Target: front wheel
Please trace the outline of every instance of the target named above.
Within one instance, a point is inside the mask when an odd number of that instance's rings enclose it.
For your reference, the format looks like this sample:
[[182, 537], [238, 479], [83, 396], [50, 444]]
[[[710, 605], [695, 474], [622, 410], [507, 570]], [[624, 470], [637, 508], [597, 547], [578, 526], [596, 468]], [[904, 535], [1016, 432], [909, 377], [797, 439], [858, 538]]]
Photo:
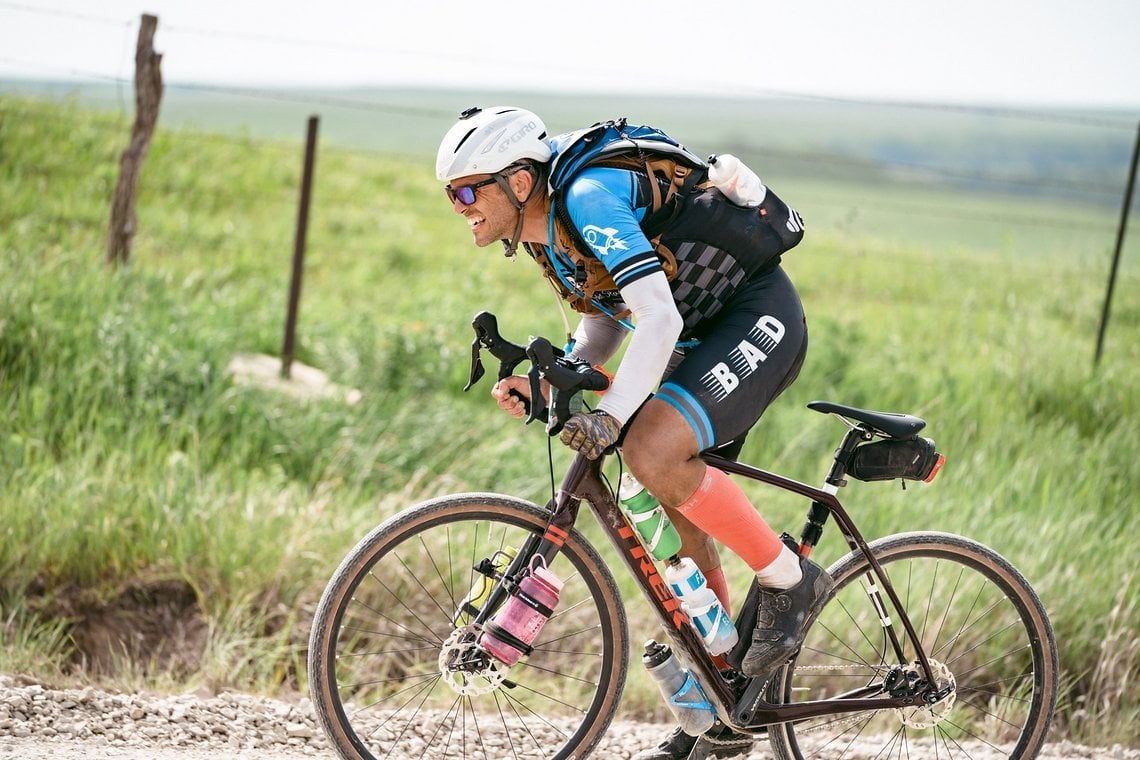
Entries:
[[[1058, 685], [1058, 657], [1052, 628], [1039, 597], [1021, 574], [996, 552], [975, 541], [943, 533], [908, 533], [882, 538], [869, 546], [888, 576], [921, 641], [937, 681], [954, 686], [947, 697], [931, 705], [829, 716], [770, 727], [769, 734], [775, 755], [781, 760], [890, 758], [922, 756], [945, 758], [1011, 758], [1026, 760], [1036, 757], [1045, 740], [1055, 704]], [[882, 617], [869, 598], [869, 588], [879, 586], [864, 555], [855, 551], [829, 568], [837, 590], [809, 631], [799, 654], [775, 677], [770, 697], [779, 702], [827, 699], [882, 690], [885, 681], [899, 689], [899, 675], [918, 675], [913, 649], [895, 613], [888, 611], [887, 620], [903, 643], [904, 653], [900, 658], [889, 643]]]
[[565, 582], [554, 613], [533, 643], [534, 651], [511, 667], [483, 655], [474, 644], [478, 634], [463, 603], [478, 598], [484, 579], [474, 568], [497, 569], [533, 535], [543, 534], [549, 513], [528, 502], [493, 494], [465, 494], [434, 499], [407, 509], [376, 528], [349, 553], [331, 579], [317, 608], [309, 645], [310, 690], [323, 730], [342, 758], [565, 758], [586, 756], [603, 735], [619, 703], [628, 665], [627, 621], [614, 580], [601, 558], [578, 532], [572, 530], [549, 569]]

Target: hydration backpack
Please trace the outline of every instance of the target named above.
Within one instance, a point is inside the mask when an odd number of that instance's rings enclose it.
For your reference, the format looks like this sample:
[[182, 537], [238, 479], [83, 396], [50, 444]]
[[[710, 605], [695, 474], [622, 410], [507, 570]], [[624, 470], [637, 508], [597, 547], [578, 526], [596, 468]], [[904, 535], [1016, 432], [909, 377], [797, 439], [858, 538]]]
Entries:
[[803, 226], [799, 216], [768, 189], [760, 205], [748, 207], [734, 204], [708, 180], [709, 165], [664, 132], [652, 127], [631, 125], [621, 118], [549, 139], [553, 154], [548, 180], [551, 209], [551, 249], [573, 273], [569, 278], [550, 262], [542, 245], [525, 246], [563, 298], [579, 313], [603, 312], [620, 319], [627, 315], [608, 310], [596, 299], [597, 294], [616, 290], [615, 282], [573, 225], [564, 203], [565, 189], [584, 168], [602, 166], [638, 172], [647, 184], [651, 201], [639, 226], [654, 248], [671, 283], [678, 273], [677, 250], [691, 250], [693, 244], [720, 251], [737, 262], [744, 278], [777, 264], [779, 256], [802, 240]]

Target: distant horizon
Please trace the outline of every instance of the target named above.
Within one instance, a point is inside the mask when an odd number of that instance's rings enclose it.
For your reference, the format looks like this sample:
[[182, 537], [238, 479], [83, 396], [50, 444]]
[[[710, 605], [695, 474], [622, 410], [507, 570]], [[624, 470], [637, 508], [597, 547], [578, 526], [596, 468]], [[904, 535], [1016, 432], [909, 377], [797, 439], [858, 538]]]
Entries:
[[[251, 92], [315, 94], [344, 93], [394, 92], [411, 94], [421, 92], [436, 94], [521, 96], [548, 99], [563, 95], [574, 98], [595, 98], [601, 100], [629, 99], [672, 102], [694, 100], [753, 102], [790, 102], [844, 105], [854, 105], [935, 110], [944, 109], [998, 113], [1076, 113], [1088, 115], [1109, 115], [1140, 120], [1140, 98], [1135, 104], [1115, 103], [1101, 105], [1077, 102], [1053, 102], [963, 101], [944, 99], [900, 99], [832, 95], [797, 92], [723, 92], [691, 93], [687, 92], [649, 93], [644, 91], [598, 90], [569, 87], [551, 91], [525, 87], [463, 87], [446, 83], [354, 83], [350, 84], [288, 83], [219, 83], [164, 80], [164, 89], [185, 94], [247, 94]], [[0, 89], [23, 85], [31, 87], [113, 89], [133, 86], [133, 79], [107, 79], [17, 76], [0, 73]]]
[[[464, 0], [392, 5], [356, 0], [328, 0], [317, 7], [301, 0], [197, 0], [105, 0], [94, 7], [89, 0], [0, 0], [0, 77], [125, 80], [132, 77], [141, 14], [159, 18], [154, 40], [167, 81], [183, 86], [321, 88], [389, 87], [502, 92], [575, 93], [600, 96], [639, 93], [660, 97], [803, 97], [891, 103], [976, 104], [992, 108], [1075, 108], [1140, 110], [1139, 3], [1134, 0], [1089, 0], [1079, 6], [1065, 0], [959, 0], [954, 5], [909, 4], [880, 0], [849, 4], [812, 0], [781, 4], [723, 0], [694, 4], [678, 0], [660, 0], [651, 8], [584, 0], [574, 7], [534, 5], [483, 12]], [[667, 32], [644, 32], [648, 23]]]

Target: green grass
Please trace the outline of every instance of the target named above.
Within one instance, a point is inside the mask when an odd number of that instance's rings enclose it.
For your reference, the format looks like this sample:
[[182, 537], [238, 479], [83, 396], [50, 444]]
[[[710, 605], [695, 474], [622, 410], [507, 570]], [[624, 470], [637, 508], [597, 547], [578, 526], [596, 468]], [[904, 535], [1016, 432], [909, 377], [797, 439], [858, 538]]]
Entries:
[[[75, 679], [91, 678], [76, 663], [62, 610], [119, 599], [133, 583], [172, 579], [190, 588], [208, 632], [201, 667], [178, 673], [136, 662], [117, 677], [124, 685], [209, 685], [262, 690], [303, 687], [303, 650], [309, 616], [329, 575], [347, 550], [374, 524], [417, 499], [460, 490], [497, 490], [543, 502], [550, 489], [542, 432], [502, 418], [487, 398], [488, 380], [465, 396], [472, 314], [484, 308], [497, 312], [507, 337], [562, 334], [560, 313], [532, 263], [473, 247], [422, 158], [324, 146], [319, 154], [299, 329], [298, 359], [363, 392], [360, 404], [298, 400], [230, 382], [225, 367], [237, 354], [280, 352], [301, 158], [298, 144], [161, 129], [142, 172], [133, 265], [111, 270], [103, 264], [108, 203], [130, 124], [123, 117], [4, 95], [0, 100], [0, 531], [0, 668]], [[923, 188], [904, 195], [886, 185], [792, 178], [777, 187], [809, 220], [809, 237], [786, 260], [810, 315], [811, 349], [803, 374], [752, 434], [742, 459], [811, 483], [820, 481], [841, 429], [803, 406], [815, 398], [922, 415], [950, 463], [932, 486], [854, 485], [842, 493], [869, 538], [908, 529], [950, 530], [975, 537], [1007, 555], [1039, 589], [1057, 630], [1068, 691], [1060, 726], [1078, 739], [1140, 744], [1140, 618], [1132, 546], [1137, 531], [1140, 281], [1133, 255], [1121, 272], [1103, 362], [1091, 368], [1112, 237], [989, 222], [964, 239], [961, 220], [927, 226], [906, 211], [906, 203], [963, 203], [952, 191]], [[776, 528], [798, 531], [806, 504], [756, 489], [749, 492]], [[989, 215], [1041, 213], [1032, 199], [991, 196], [966, 200]], [[635, 671], [628, 709], [653, 711], [656, 697]], [[831, 531], [818, 552], [825, 563], [840, 556], [843, 542]], [[744, 568], [730, 561], [730, 574], [743, 588]], [[1111, 231], [1111, 211], [1097, 217]]]

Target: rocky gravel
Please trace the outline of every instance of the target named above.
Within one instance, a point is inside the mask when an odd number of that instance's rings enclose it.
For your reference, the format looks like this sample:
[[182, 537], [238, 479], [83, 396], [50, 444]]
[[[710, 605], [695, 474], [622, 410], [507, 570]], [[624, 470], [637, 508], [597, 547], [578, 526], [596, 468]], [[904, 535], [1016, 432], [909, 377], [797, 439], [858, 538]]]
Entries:
[[[0, 760], [32, 759], [199, 760], [229, 758], [238, 760], [334, 758], [318, 726], [309, 700], [298, 696], [294, 701], [231, 693], [166, 695], [148, 694], [110, 694], [90, 687], [81, 689], [55, 689], [20, 678], [0, 675]], [[655, 744], [669, 727], [646, 723], [615, 722], [594, 757], [624, 759], [641, 749]], [[1140, 750], [1121, 747], [1093, 748], [1062, 742], [1049, 746], [1042, 760], [1094, 759], [1099, 760], [1140, 760]], [[750, 760], [769, 760], [771, 756], [765, 742], [759, 741]], [[907, 757], [918, 760], [936, 755], [912, 745]]]

